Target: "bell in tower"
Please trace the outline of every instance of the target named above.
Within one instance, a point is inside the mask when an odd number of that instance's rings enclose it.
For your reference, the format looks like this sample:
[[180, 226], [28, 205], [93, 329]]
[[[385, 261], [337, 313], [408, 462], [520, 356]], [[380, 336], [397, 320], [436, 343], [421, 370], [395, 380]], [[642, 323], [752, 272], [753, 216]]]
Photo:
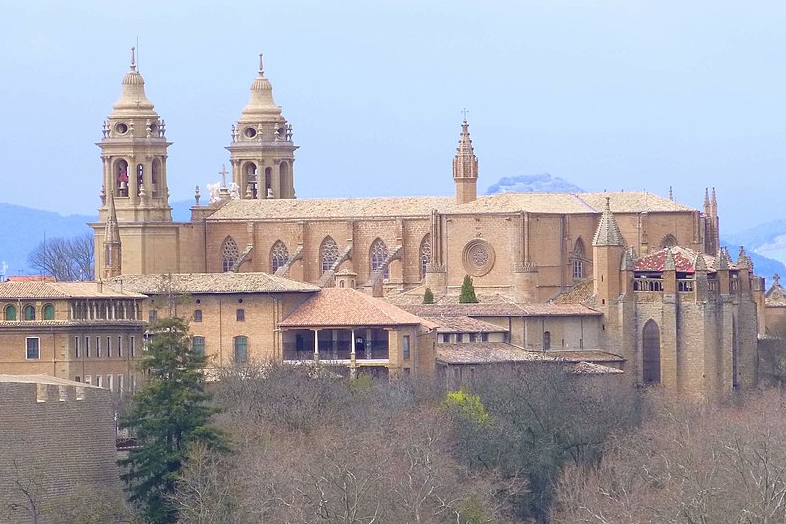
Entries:
[[144, 80], [137, 70], [134, 47], [132, 48], [130, 70], [123, 78], [121, 96], [113, 106], [113, 110], [103, 125], [103, 136], [99, 144], [103, 166], [102, 204], [98, 219], [103, 222], [108, 219], [110, 195], [115, 204], [118, 222], [154, 222], [171, 221], [171, 209], [168, 203], [168, 193], [166, 165], [168, 143], [165, 136], [165, 123], [155, 111], [153, 103], [147, 99], [144, 88]]
[[292, 141], [292, 127], [282, 115], [281, 109], [273, 100], [271, 83], [265, 76], [260, 53], [258, 76], [251, 85], [249, 101], [236, 124], [232, 126], [232, 143], [226, 148], [230, 153], [233, 180], [238, 186], [241, 199], [295, 198], [293, 170], [294, 153], [297, 148]]

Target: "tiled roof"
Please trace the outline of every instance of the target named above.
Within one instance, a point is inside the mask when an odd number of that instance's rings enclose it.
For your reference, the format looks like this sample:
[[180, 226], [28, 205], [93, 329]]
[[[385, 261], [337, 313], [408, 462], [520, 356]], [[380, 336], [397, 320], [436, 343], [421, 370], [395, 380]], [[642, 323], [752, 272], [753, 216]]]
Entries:
[[625, 371], [613, 367], [587, 362], [581, 362], [568, 365], [564, 368], [568, 373], [580, 375], [600, 375], [623, 374]]
[[437, 361], [449, 364], [473, 364], [515, 362], [560, 362], [574, 364], [584, 362], [594, 363], [605, 362], [624, 362], [623, 357], [598, 350], [552, 351], [529, 351], [508, 343], [496, 342], [472, 342], [468, 343], [437, 344]]
[[54, 276], [42, 275], [31, 276], [27, 275], [19, 275], [15, 276], [7, 276], [6, 280], [10, 282], [56, 282], [57, 280]]
[[0, 283], [0, 299], [45, 299], [96, 298], [146, 298], [132, 290], [119, 291], [114, 289], [109, 285], [96, 282], [45, 282], [36, 281], [32, 282], [6, 282]]
[[[647, 271], [662, 272], [664, 269], [670, 251], [673, 258], [676, 271], [691, 274], [695, 272], [694, 262], [699, 253], [691, 249], [679, 246], [668, 247], [636, 259], [634, 266], [635, 271]], [[716, 257], [702, 253], [708, 272], [714, 273], [716, 269]], [[730, 269], [736, 269], [735, 264], [730, 264]]]
[[490, 332], [494, 333], [503, 332], [508, 332], [508, 329], [496, 325], [491, 323], [465, 316], [440, 316], [436, 317], [421, 317], [438, 326], [437, 330], [441, 333], [469, 333]]
[[571, 290], [565, 293], [558, 295], [551, 303], [561, 305], [574, 304], [587, 304], [592, 298], [594, 294], [594, 279], [587, 279], [575, 284]]
[[334, 327], [373, 326], [421, 325], [434, 330], [437, 325], [409, 313], [383, 300], [350, 288], [325, 288], [309, 299], [284, 320], [280, 323], [281, 327]]
[[691, 208], [654, 194], [641, 192], [615, 192], [611, 193], [502, 193], [493, 195], [479, 196], [477, 200], [459, 205], [453, 197], [400, 197], [313, 199], [253, 199], [231, 200], [207, 218], [208, 221], [261, 219], [271, 219], [377, 217], [390, 217], [427, 216], [435, 209], [442, 213], [515, 212], [523, 211], [548, 214], [600, 214], [605, 207], [605, 199], [609, 197], [612, 213], [627, 213], [667, 211], [694, 211]]
[[490, 304], [476, 303], [474, 304], [433, 304], [405, 305], [400, 307], [413, 314], [423, 317], [456, 316], [485, 317], [508, 316], [577, 316], [582, 315], [601, 316], [600, 312], [580, 304], [517, 304], [511, 303]]
[[203, 293], [271, 293], [294, 292], [317, 292], [320, 288], [314, 285], [300, 282], [286, 278], [265, 273], [240, 273], [227, 272], [223, 273], [195, 273], [173, 274], [123, 275], [106, 281], [117, 289], [129, 290], [150, 295], [162, 294], [171, 292], [196, 294]]

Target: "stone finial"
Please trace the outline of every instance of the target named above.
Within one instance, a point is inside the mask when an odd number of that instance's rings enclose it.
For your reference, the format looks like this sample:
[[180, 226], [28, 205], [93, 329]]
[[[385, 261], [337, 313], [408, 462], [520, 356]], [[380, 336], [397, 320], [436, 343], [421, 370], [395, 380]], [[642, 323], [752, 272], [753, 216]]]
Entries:
[[676, 264], [674, 256], [670, 247], [666, 249], [666, 258], [664, 264], [664, 271], [676, 271]]
[[610, 207], [610, 197], [606, 197], [606, 201], [604, 210], [602, 214], [592, 242], [592, 246], [623, 246], [624, 242], [618, 225]]
[[132, 71], [136, 71], [135, 49], [135, 48], [136, 47], [131, 47], [131, 55], [130, 70]]
[[263, 54], [261, 53], [259, 53], [259, 69], [258, 71], [261, 77], [262, 76], [264, 75], [263, 58]]
[[146, 138], [151, 138], [152, 136], [152, 123], [150, 119], [147, 119], [145, 133], [146, 131]]
[[624, 271], [631, 271], [635, 270], [635, 253], [632, 247], [628, 247], [625, 251], [622, 258], [620, 270]]
[[710, 203], [709, 192], [709, 188], [705, 187], [705, 191], [704, 204], [705, 210], [709, 207]]
[[673, 187], [671, 186], [669, 186], [669, 200], [672, 201], [674, 200], [673, 193]]
[[717, 257], [716, 265], [718, 270], [730, 270], [730, 259], [728, 255], [728, 251], [724, 248], [720, 248]]
[[737, 264], [738, 269], [752, 269], [753, 267], [752, 260], [746, 252], [744, 246], [740, 246], [740, 250], [738, 255]]
[[711, 205], [713, 206], [714, 210], [717, 210], [717, 204], [716, 191], [715, 187], [712, 187], [711, 198]]
[[200, 189], [198, 185], [195, 188], [195, 195], [194, 193], [195, 198], [196, 206], [199, 206], [200, 198], [201, 198]]
[[703, 253], [698, 253], [694, 261], [694, 270], [697, 272], [706, 272], [708, 269]]
[[106, 203], [106, 196], [105, 185], [102, 185], [102, 187], [99, 195], [101, 200], [102, 205], [105, 205]]
[[227, 188], [226, 179], [227, 172], [225, 168], [225, 164], [222, 164], [222, 171], [219, 172], [222, 178], [221, 179], [221, 189], [223, 189]]
[[779, 280], [780, 278], [778, 274], [777, 273], [773, 275], [773, 285], [779, 285]]

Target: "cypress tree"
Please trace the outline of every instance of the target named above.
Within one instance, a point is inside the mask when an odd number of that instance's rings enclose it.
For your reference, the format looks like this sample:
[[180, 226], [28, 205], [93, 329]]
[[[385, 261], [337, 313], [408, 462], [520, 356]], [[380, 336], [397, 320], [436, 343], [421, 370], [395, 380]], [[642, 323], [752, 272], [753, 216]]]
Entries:
[[180, 318], [165, 318], [153, 323], [149, 328], [153, 335], [140, 367], [148, 381], [133, 398], [129, 411], [121, 420], [121, 427], [130, 429], [136, 437], [139, 447], [131, 450], [128, 457], [118, 462], [126, 468], [121, 478], [127, 483], [131, 501], [140, 507], [147, 522], [154, 524], [164, 524], [177, 522], [177, 510], [170, 496], [175, 490], [177, 476], [187, 456], [187, 447], [193, 443], [201, 443], [211, 449], [226, 450], [225, 437], [209, 423], [216, 410], [210, 406], [210, 396], [205, 389], [204, 365], [205, 357], [191, 351], [190, 338], [186, 321]]
[[462, 285], [459, 300], [460, 303], [478, 303], [478, 300], [476, 296], [472, 280], [469, 275], [465, 275]]
[[434, 304], [434, 295], [432, 291], [427, 287], [425, 290], [423, 298], [423, 304]]

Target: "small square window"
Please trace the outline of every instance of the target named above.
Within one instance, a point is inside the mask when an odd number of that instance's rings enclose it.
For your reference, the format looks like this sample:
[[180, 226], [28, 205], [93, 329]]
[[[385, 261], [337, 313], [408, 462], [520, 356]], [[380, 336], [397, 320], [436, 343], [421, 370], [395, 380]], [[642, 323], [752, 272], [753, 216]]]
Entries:
[[30, 337], [26, 339], [26, 359], [40, 359], [40, 339], [36, 337]]
[[200, 309], [196, 309], [193, 313], [193, 321], [196, 322], [202, 322], [202, 310]]
[[236, 312], [236, 321], [241, 322], [245, 321], [245, 310], [243, 309], [237, 309]]

